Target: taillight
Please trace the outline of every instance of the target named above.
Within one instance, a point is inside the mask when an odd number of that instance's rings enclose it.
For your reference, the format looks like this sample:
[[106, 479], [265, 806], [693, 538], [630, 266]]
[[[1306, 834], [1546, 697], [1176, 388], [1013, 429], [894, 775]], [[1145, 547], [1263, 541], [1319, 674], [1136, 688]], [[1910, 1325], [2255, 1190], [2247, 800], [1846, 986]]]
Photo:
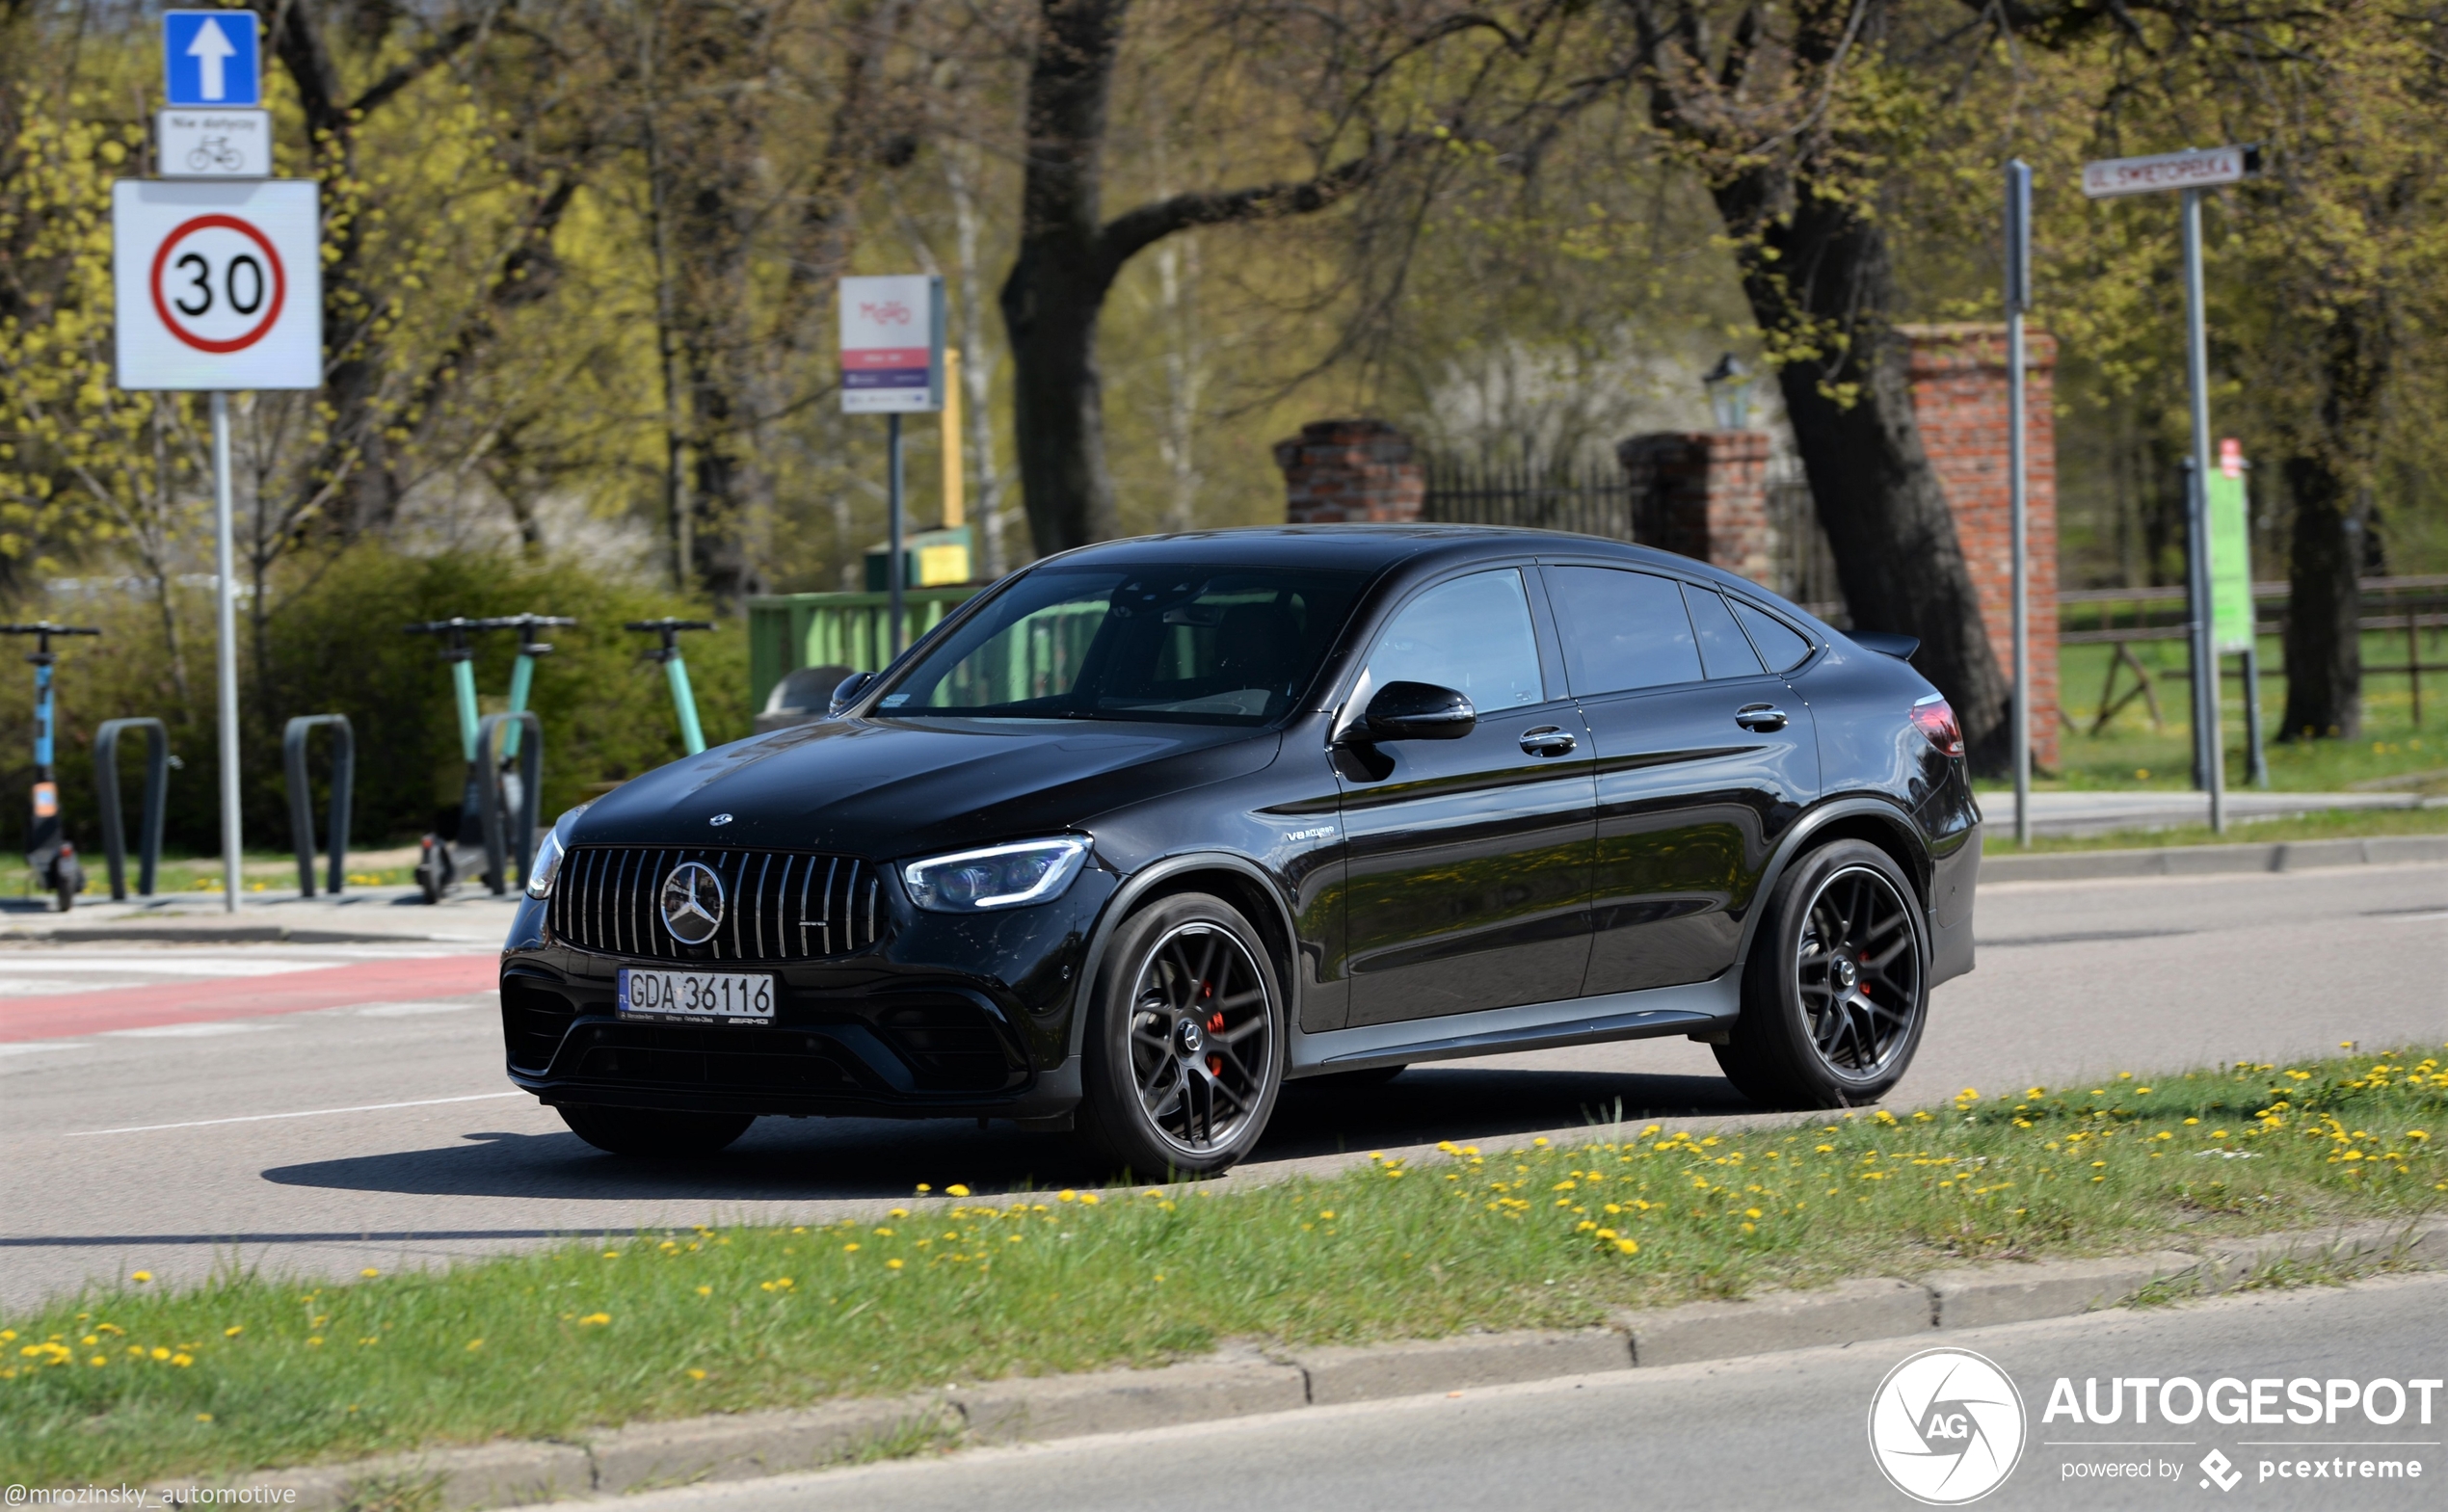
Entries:
[[1943, 697], [1933, 694], [1917, 702], [1909, 711], [1912, 722], [1943, 755], [1952, 757], [1962, 757], [1965, 748], [1960, 727], [1951, 706]]

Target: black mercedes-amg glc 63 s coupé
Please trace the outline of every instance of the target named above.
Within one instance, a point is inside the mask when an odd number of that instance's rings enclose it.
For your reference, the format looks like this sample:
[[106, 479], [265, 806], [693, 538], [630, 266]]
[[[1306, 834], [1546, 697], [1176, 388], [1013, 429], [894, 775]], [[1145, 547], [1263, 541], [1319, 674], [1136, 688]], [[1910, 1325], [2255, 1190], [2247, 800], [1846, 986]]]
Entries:
[[1330, 526], [1220, 531], [1114, 542], [1046, 559], [973, 597], [889, 669], [842, 684], [828, 719], [732, 743], [668, 765], [559, 820], [542, 849], [502, 961], [508, 1073], [603, 1150], [651, 1155], [713, 1152], [763, 1115], [990, 1116], [1084, 1133], [1106, 1158], [1140, 1175], [1214, 1173], [1249, 1154], [1290, 1078], [1382, 1079], [1419, 1061], [1653, 1036], [1705, 1040], [1741, 1091], [1768, 1104], [1821, 1107], [1875, 1100], [1902, 1076], [1924, 1031], [1932, 986], [1970, 968], [1979, 823], [1955, 716], [1893, 637], [1848, 637], [1749, 582], [1680, 557], [1594, 538], [1447, 526]]

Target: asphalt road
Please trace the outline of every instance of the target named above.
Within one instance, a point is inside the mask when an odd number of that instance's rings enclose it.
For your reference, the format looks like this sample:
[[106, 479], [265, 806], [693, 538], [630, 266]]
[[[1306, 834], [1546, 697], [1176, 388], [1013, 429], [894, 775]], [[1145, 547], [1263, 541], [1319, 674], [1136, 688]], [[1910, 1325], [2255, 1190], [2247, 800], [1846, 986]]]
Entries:
[[[596, 1154], [503, 1080], [491, 994], [430, 995], [415, 988], [467, 944], [118, 946], [0, 948], [0, 1311], [144, 1267], [167, 1281], [239, 1262], [319, 1277], [488, 1252], [569, 1232], [866, 1211], [925, 1183], [1082, 1185], [1096, 1177], [1064, 1137], [943, 1122], [766, 1121], [721, 1159], [693, 1167], [643, 1166]], [[2014, 884], [1982, 889], [1980, 969], [1941, 989], [1919, 1061], [1896, 1096], [1901, 1104], [1940, 1101], [1967, 1085], [1993, 1092], [2113, 1073], [2322, 1053], [2350, 1039], [2371, 1047], [2448, 1041], [2448, 866], [2417, 865], [2229, 877]], [[1755, 1118], [1718, 1077], [1707, 1048], [1679, 1038], [1437, 1064], [1367, 1093], [1290, 1087], [1261, 1155], [1227, 1180], [1239, 1183], [1445, 1139], [1487, 1143], [1624, 1120]], [[376, 960], [402, 984], [395, 992], [359, 984], [346, 1006], [238, 1019], [219, 1010], [67, 1037], [10, 1037], [11, 1006], [41, 1003], [48, 1023], [76, 1011], [72, 985], [113, 1003], [141, 982], [174, 1005], [181, 980], [222, 991], [245, 963], [291, 968], [264, 977], [266, 993], [343, 962]]]
[[[1776, 1507], [1903, 1509], [1915, 1505], [1884, 1480], [1870, 1450], [1870, 1405], [1887, 1370], [1933, 1342], [1929, 1337], [1260, 1417], [629, 1497], [632, 1512], [920, 1512], [955, 1506], [988, 1512], [1091, 1512], [1161, 1506], [1168, 1512], [1239, 1512], [1248, 1507], [1408, 1512], [1521, 1507], [1683, 1512]], [[2208, 1506], [2381, 1509], [2440, 1506], [2448, 1393], [2435, 1391], [2428, 1424], [2409, 1404], [2396, 1423], [2380, 1427], [2348, 1406], [2333, 1424], [2122, 1423], [2107, 1426], [2042, 1420], [2059, 1377], [2107, 1395], [2109, 1377], [2221, 1379], [2437, 1380], [2448, 1375], [2448, 1277], [2424, 1277], [1938, 1335], [2000, 1366], [2022, 1397], [2025, 1445], [2012, 1472], [1980, 1505], [2004, 1509]], [[2419, 1478], [2362, 1478], [2385, 1461], [2420, 1463]], [[2229, 1485], [2213, 1485], [2200, 1462], [2216, 1451]], [[2149, 1468], [2148, 1477], [2097, 1474], [2108, 1466]], [[2327, 1475], [2298, 1480], [2289, 1472], [2317, 1460]]]

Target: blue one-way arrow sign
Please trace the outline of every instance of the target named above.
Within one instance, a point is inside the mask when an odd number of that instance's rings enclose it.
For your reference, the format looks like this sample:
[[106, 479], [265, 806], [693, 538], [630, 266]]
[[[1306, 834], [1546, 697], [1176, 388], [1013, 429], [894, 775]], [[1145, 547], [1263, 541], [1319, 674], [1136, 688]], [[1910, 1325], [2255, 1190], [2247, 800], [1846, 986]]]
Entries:
[[257, 107], [261, 101], [257, 16], [249, 10], [170, 11], [163, 15], [166, 73], [167, 103], [173, 107]]

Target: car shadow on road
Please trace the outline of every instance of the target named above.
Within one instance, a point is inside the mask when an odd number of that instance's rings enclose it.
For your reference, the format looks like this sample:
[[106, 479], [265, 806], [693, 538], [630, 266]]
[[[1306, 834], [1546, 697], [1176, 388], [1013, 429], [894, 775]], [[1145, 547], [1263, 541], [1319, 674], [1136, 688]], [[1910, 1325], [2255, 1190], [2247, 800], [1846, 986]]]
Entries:
[[[475, 1132], [451, 1145], [280, 1166], [260, 1173], [276, 1184], [430, 1196], [638, 1201], [661, 1199], [714, 1204], [906, 1197], [921, 1182], [940, 1190], [956, 1181], [984, 1194], [1105, 1184], [1114, 1177], [1070, 1136], [957, 1120], [767, 1119], [720, 1157], [668, 1162], [608, 1156], [566, 1132]], [[1757, 1114], [1718, 1077], [1474, 1067], [1415, 1069], [1376, 1088], [1291, 1082], [1245, 1173], [1262, 1177], [1268, 1164], [1327, 1160], [1344, 1154], [1452, 1141], [1496, 1146], [1536, 1131], [1677, 1117]]]

